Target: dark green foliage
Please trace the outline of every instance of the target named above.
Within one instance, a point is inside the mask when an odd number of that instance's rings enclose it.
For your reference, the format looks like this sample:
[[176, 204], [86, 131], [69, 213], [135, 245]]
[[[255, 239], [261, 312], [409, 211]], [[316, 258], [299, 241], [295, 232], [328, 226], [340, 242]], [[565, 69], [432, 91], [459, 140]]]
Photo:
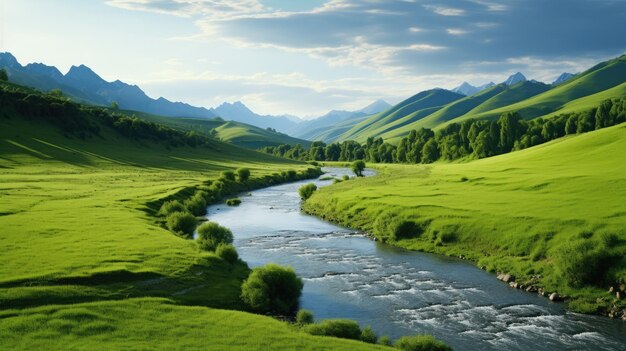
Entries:
[[237, 262], [239, 258], [236, 248], [233, 245], [224, 243], [220, 243], [215, 251], [218, 257], [231, 264], [233, 264]]
[[308, 310], [301, 309], [297, 312], [296, 317], [296, 324], [301, 326], [308, 325], [314, 323], [314, 317], [312, 313]]
[[601, 285], [612, 279], [607, 274], [612, 260], [616, 259], [611, 253], [611, 248], [607, 244], [616, 244], [615, 240], [610, 237], [601, 237], [600, 240], [583, 239], [566, 243], [560, 248], [556, 255], [558, 267], [569, 286], [576, 287], [580, 287], [586, 285]]
[[180, 202], [176, 200], [171, 200], [173, 201], [168, 201], [164, 202], [160, 209], [158, 213], [159, 215], [166, 216], [174, 212], [184, 212], [187, 210], [186, 209]]
[[192, 197], [184, 201], [184, 205], [187, 210], [196, 216], [201, 216], [206, 214], [207, 203], [206, 199], [209, 194], [203, 191], [196, 192]]
[[360, 340], [364, 342], [369, 343], [376, 344], [378, 340], [377, 336], [370, 326], [366, 326], [361, 332]]
[[239, 168], [236, 170], [238, 181], [240, 182], [244, 182], [248, 180], [251, 174], [250, 170], [246, 168]]
[[444, 343], [436, 339], [430, 335], [418, 335], [414, 336], [408, 336], [402, 337], [395, 342], [394, 346], [402, 351], [452, 351], [452, 348], [448, 346]]
[[166, 221], [168, 229], [178, 235], [184, 237], [190, 237], [193, 233], [195, 229], [197, 224], [197, 218], [190, 213], [186, 212], [173, 212], [167, 216]]
[[386, 336], [381, 336], [378, 340], [378, 344], [386, 346], [392, 346], [392, 342], [390, 338], [391, 337], [384, 335]]
[[351, 167], [352, 170], [358, 178], [363, 176], [363, 172], [366, 166], [364, 161], [362, 160], [358, 160], [354, 162], [353, 163]]
[[222, 226], [214, 222], [206, 222], [199, 226], [197, 230], [198, 236], [197, 241], [199, 246], [202, 250], [209, 251], [215, 251], [220, 244], [232, 244], [233, 240], [233, 234], [229, 229]]
[[238, 198], [231, 198], [226, 201], [226, 204], [229, 206], [236, 206], [240, 205], [242, 201]]
[[235, 181], [236, 179], [235, 173], [232, 171], [224, 171], [223, 173], [222, 171], [220, 178], [221, 180], [230, 181]]
[[368, 138], [365, 144], [360, 144], [354, 141], [347, 141], [327, 145], [316, 141], [311, 148], [305, 151], [300, 145], [294, 146], [284, 145], [263, 148], [261, 151], [277, 156], [300, 160], [337, 161], [352, 161], [361, 160], [378, 163], [432, 163], [439, 159], [453, 160], [469, 156], [477, 158], [489, 157], [538, 145], [567, 135], [586, 132], [626, 122], [626, 98], [603, 101], [599, 107], [586, 111], [524, 121], [517, 112], [507, 112], [502, 114], [497, 121], [477, 120], [467, 120], [460, 123], [452, 123], [435, 132], [424, 128], [413, 130], [396, 145], [384, 142], [382, 138]]
[[317, 186], [313, 183], [309, 183], [302, 186], [298, 189], [298, 192], [302, 200], [306, 200], [317, 190]]
[[244, 282], [242, 286], [242, 300], [255, 311], [263, 313], [268, 313], [280, 315], [292, 315], [296, 310], [298, 306], [298, 300], [301, 295], [303, 284], [302, 280], [298, 277], [292, 268], [284, 267], [274, 264], [268, 264], [262, 267], [257, 267], [253, 269], [249, 276]]
[[398, 240], [418, 237], [423, 231], [422, 227], [413, 221], [402, 219], [393, 214], [388, 212], [384, 212], [378, 216], [374, 222], [374, 235], [383, 242], [394, 241]]
[[303, 330], [313, 335], [318, 335], [329, 336], [348, 339], [359, 340], [361, 337], [361, 331], [358, 323], [352, 320], [342, 319], [331, 319], [329, 320], [325, 320], [319, 323], [309, 325]]
[[5, 69], [0, 69], [0, 81], [4, 81], [5, 82], [9, 80], [7, 72]]

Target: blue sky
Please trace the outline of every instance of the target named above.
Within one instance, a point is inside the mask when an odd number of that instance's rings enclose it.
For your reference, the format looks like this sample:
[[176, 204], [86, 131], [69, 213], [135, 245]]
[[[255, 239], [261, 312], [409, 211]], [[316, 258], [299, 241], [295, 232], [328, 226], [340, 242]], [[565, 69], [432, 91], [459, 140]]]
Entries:
[[510, 74], [521, 70], [528, 78], [552, 82], [562, 71], [579, 72], [599, 61], [626, 53], [625, 19], [626, 0], [509, 0], [505, 1], [487, 0], [210, 0], [1, 0], [1, 51], [11, 51], [22, 63], [41, 62], [57, 66], [64, 72], [73, 64], [86, 64], [108, 80], [118, 79], [140, 85], [148, 94], [210, 107], [225, 101], [242, 101], [260, 114], [320, 115], [331, 109], [357, 109], [381, 97], [393, 103], [423, 90], [435, 87], [452, 88], [465, 81], [475, 84], [504, 80]]

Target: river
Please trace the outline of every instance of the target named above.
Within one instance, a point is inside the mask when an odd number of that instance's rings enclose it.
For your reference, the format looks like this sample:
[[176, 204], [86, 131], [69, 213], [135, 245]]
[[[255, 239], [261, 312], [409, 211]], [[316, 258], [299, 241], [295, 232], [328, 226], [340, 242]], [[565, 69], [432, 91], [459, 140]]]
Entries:
[[[563, 304], [554, 303], [537, 295], [510, 288], [490, 274], [463, 260], [396, 248], [370, 240], [354, 230], [337, 226], [300, 212], [300, 200], [296, 190], [302, 185], [313, 181], [309, 180], [266, 188], [241, 195], [242, 205], [230, 208], [224, 204], [209, 206], [207, 218], [233, 230], [240, 257], [253, 267], [272, 262], [293, 267], [305, 283], [300, 303], [301, 307], [312, 311], [317, 320], [329, 318], [348, 318], [356, 320], [363, 326], [370, 325], [380, 335], [388, 335], [393, 338], [416, 333], [432, 334], [458, 350], [626, 350], [626, 323], [616, 320], [567, 312]], [[326, 175], [339, 176], [352, 173], [346, 168], [325, 168]], [[314, 180], [318, 186], [330, 185], [332, 181]]]

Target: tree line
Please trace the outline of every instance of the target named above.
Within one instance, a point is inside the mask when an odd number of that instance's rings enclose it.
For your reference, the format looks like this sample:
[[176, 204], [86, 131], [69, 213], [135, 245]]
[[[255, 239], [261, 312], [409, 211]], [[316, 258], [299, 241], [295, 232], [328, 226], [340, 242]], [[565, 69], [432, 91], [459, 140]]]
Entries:
[[413, 130], [396, 145], [386, 142], [381, 138], [370, 138], [363, 144], [350, 140], [339, 143], [326, 144], [320, 141], [313, 142], [308, 150], [299, 145], [285, 145], [263, 147], [261, 151], [273, 155], [297, 160], [312, 161], [349, 161], [362, 160], [378, 163], [431, 163], [440, 159], [453, 160], [465, 157], [485, 158], [538, 145], [568, 135], [584, 133], [626, 122], [626, 98], [604, 100], [598, 107], [586, 111], [562, 114], [549, 118], [539, 118], [525, 121], [518, 112], [505, 112], [496, 120], [481, 120], [471, 119], [458, 123], [452, 123], [437, 131], [426, 128]]
[[80, 104], [70, 101], [59, 89], [44, 93], [18, 86], [2, 84], [0, 88], [0, 116], [7, 118], [14, 116], [31, 120], [44, 120], [60, 128], [64, 133], [76, 136], [82, 139], [100, 135], [102, 127], [106, 126], [127, 137], [136, 140], [149, 140], [161, 143], [165, 143], [172, 147], [185, 146], [211, 146], [214, 139], [192, 131], [182, 131], [140, 119], [135, 116], [128, 116], [107, 108]]

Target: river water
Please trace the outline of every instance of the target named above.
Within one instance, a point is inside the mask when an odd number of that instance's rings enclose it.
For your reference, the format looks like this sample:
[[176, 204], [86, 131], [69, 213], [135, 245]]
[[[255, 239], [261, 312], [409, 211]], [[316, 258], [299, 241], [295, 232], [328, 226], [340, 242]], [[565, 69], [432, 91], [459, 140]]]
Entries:
[[[252, 191], [250, 195], [241, 195], [242, 203], [239, 207], [229, 207], [223, 204], [208, 207], [208, 218], [231, 229], [235, 237], [235, 244], [243, 260], [253, 267], [271, 262], [292, 266], [305, 282], [300, 307], [313, 311], [316, 320], [331, 318], [348, 318], [356, 320], [363, 326], [370, 325], [380, 335], [388, 335], [393, 338], [416, 333], [432, 334], [458, 350], [626, 350], [626, 322], [600, 317], [583, 315], [567, 312], [562, 304], [554, 303], [537, 295], [510, 288], [490, 274], [465, 261], [441, 256], [404, 250], [375, 242], [352, 230], [334, 225], [301, 213], [297, 189], [309, 180]], [[325, 168], [326, 175], [339, 176], [352, 173], [346, 168]], [[332, 181], [314, 180], [318, 186], [330, 185]]]

